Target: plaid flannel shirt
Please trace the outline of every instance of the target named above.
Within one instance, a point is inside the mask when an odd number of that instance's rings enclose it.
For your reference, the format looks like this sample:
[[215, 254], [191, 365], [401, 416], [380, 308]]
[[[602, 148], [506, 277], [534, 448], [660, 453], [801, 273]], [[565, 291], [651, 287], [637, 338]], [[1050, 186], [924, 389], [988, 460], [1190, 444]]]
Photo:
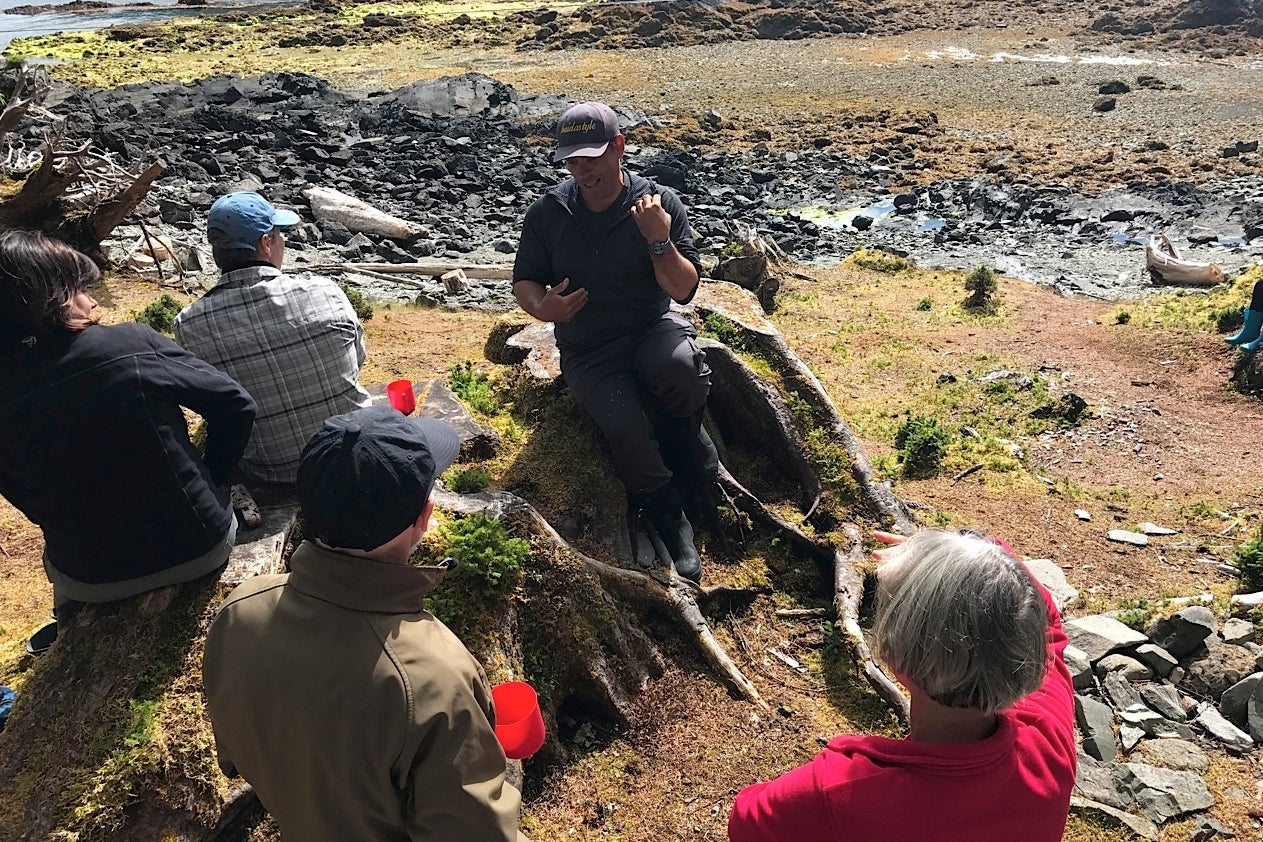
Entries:
[[370, 404], [370, 398], [357, 379], [366, 355], [362, 328], [348, 298], [332, 280], [316, 276], [291, 277], [270, 266], [252, 266], [224, 273], [216, 287], [178, 314], [174, 329], [176, 340], [190, 352], [236, 379], [259, 404], [254, 429], [239, 466], [248, 477], [261, 482], [294, 483], [302, 448], [325, 419]]

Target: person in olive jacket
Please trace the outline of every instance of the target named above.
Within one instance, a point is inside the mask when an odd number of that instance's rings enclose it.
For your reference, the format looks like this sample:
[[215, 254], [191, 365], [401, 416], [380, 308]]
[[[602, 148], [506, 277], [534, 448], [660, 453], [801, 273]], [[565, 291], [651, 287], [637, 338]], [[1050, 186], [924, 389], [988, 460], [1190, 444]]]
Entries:
[[[87, 291], [100, 277], [91, 259], [59, 241], [37, 233], [13, 230], [0, 234], [0, 494], [43, 530], [44, 566], [53, 587], [54, 613], [64, 620], [77, 603], [114, 601], [161, 587], [199, 578], [223, 566], [234, 543], [236, 523], [225, 486], [248, 441], [255, 413], [255, 402], [241, 385], [149, 328], [138, 324], [100, 325], [92, 315], [97, 304]], [[203, 417], [207, 425], [204, 455], [190, 442], [185, 407]], [[56, 637], [55, 623], [37, 633], [40, 649]]]
[[519, 830], [520, 793], [505, 780], [506, 758], [495, 736], [491, 692], [482, 668], [451, 630], [424, 608], [424, 596], [440, 582], [447, 565], [413, 567], [409, 560], [430, 523], [434, 479], [455, 461], [461, 442], [450, 426], [435, 419], [411, 419], [387, 407], [369, 407], [327, 419], [302, 451], [297, 476], [298, 502], [310, 536], [292, 555], [289, 574], [257, 576], [240, 585], [223, 604], [208, 634], [203, 665], [205, 689], [221, 770], [247, 779], [287, 840], [306, 842], [458, 842], [526, 842]]

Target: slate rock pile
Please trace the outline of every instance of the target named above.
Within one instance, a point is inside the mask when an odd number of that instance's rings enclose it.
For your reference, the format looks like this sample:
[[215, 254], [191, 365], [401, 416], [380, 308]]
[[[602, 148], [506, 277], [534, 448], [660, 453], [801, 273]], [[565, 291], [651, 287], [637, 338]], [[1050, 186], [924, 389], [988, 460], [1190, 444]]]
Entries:
[[[1076, 687], [1076, 717], [1081, 737], [1077, 794], [1096, 804], [1135, 814], [1125, 819], [1140, 835], [1156, 838], [1148, 823], [1157, 825], [1211, 808], [1215, 802], [1202, 776], [1210, 767], [1210, 756], [1219, 753], [1238, 755], [1253, 752], [1263, 739], [1263, 648], [1255, 643], [1252, 623], [1232, 618], [1220, 628], [1210, 610], [1198, 604], [1152, 623], [1143, 634], [1105, 613], [1065, 621], [1069, 644], [1064, 655]], [[1212, 827], [1206, 840], [1222, 833]]]
[[[170, 167], [150, 199], [151, 221], [193, 240], [200, 237], [206, 211], [217, 196], [234, 189], [259, 189], [277, 203], [297, 208], [307, 221], [290, 241], [295, 258], [312, 265], [353, 259], [402, 263], [430, 257], [501, 263], [514, 251], [524, 213], [535, 198], [566, 175], [551, 159], [551, 125], [569, 103], [557, 97], [521, 96], [510, 86], [477, 74], [419, 83], [397, 91], [362, 95], [343, 92], [314, 77], [292, 72], [246, 78], [218, 76], [191, 83], [151, 83], [101, 91], [57, 85], [47, 107], [63, 117], [70, 142], [89, 141], [128, 166], [160, 156]], [[988, 175], [936, 181], [900, 193], [890, 187], [920, 168], [915, 146], [891, 142], [862, 160], [825, 148], [772, 148], [765, 142], [741, 150], [705, 144], [705, 132], [724, 132], [725, 120], [711, 111], [696, 116], [699, 145], [668, 146], [670, 119], [623, 109], [620, 114], [631, 145], [628, 166], [681, 192], [703, 248], [714, 255], [730, 240], [734, 221], [749, 223], [800, 262], [834, 261], [865, 245], [957, 268], [1000, 263], [1002, 254], [1030, 255], [1028, 278], [1076, 290], [1127, 291], [1115, 264], [1101, 264], [1111, 237], [1125, 241], [1148, 229], [1239, 242], [1217, 259], [1230, 270], [1263, 249], [1248, 244], [1263, 231], [1263, 188], [1257, 179], [1200, 187], [1185, 183], [1141, 185], [1097, 195], [1076, 194], [1063, 187], [1011, 181], [1003, 161]], [[384, 240], [317, 221], [305, 208], [304, 189], [329, 186], [428, 229], [428, 235], [406, 243]], [[506, 284], [498, 290], [475, 284], [459, 301], [462, 306], [501, 306], [508, 301]], [[8, 141], [38, 147], [49, 126], [32, 117]], [[932, 114], [893, 128], [903, 138], [937, 131]], [[1120, 247], [1119, 263], [1140, 265]], [[432, 298], [450, 296], [436, 282]], [[639, 137], [663, 145], [639, 147]]]

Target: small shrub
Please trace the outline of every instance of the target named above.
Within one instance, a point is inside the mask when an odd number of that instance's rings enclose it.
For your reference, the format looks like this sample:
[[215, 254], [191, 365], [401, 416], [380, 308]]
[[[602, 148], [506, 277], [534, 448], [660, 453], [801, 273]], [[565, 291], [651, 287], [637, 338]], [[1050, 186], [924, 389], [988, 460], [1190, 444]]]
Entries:
[[924, 297], [918, 302], [915, 309], [922, 312], [930, 311], [933, 305], [931, 299], [927, 297]]
[[449, 385], [454, 393], [470, 408], [487, 416], [497, 416], [501, 410], [500, 403], [494, 392], [488, 374], [475, 368], [471, 362], [465, 361], [454, 366], [449, 373]]
[[168, 294], [164, 293], [134, 316], [136, 322], [146, 325], [161, 333], [172, 334], [175, 318], [184, 307]]
[[1131, 319], [1131, 315], [1127, 310], [1122, 310], [1115, 314], [1115, 324], [1120, 325], [1124, 325], [1129, 323]]
[[892, 274], [913, 268], [915, 264], [907, 258], [880, 250], [861, 248], [852, 253], [847, 260], [856, 267], [878, 272]]
[[896, 432], [895, 443], [903, 469], [904, 476], [910, 478], [924, 478], [937, 475], [941, 468], [941, 463], [952, 438], [951, 432], [939, 426], [937, 419], [922, 416], [907, 419]]
[[970, 294], [963, 304], [967, 309], [987, 313], [994, 312], [998, 307], [998, 284], [994, 271], [989, 266], [980, 265], [965, 278], [965, 288]]
[[1263, 590], [1263, 523], [1257, 534], [1252, 538], [1238, 546], [1233, 553], [1233, 559], [1236, 566], [1240, 568], [1243, 583], [1248, 591], [1254, 591]]
[[370, 320], [374, 314], [374, 306], [363, 294], [360, 290], [346, 283], [339, 282], [338, 286], [340, 287], [347, 297], [358, 318], [362, 321]]
[[719, 251], [720, 257], [741, 257], [745, 252], [744, 246], [740, 242], [734, 241], [730, 241], [723, 246]]
[[703, 332], [737, 352], [753, 353], [755, 349], [750, 346], [741, 328], [728, 318], [716, 312], [710, 312], [703, 319]]
[[482, 514], [451, 521], [440, 528], [440, 535], [446, 544], [446, 553], [458, 561], [455, 577], [475, 585], [475, 589], [487, 594], [502, 592], [516, 583], [517, 576], [530, 551], [530, 544], [524, 539], [510, 537], [500, 521]]
[[490, 485], [490, 474], [486, 469], [479, 467], [465, 469], [460, 469], [450, 472], [450, 477], [445, 477], [444, 483], [451, 491], [462, 494], [482, 492]]

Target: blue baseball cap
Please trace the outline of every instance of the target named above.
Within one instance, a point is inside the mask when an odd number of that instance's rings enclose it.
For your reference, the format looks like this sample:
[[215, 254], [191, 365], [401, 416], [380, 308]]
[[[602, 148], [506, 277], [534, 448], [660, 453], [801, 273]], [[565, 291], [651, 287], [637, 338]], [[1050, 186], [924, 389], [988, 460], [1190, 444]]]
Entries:
[[216, 244], [226, 248], [255, 249], [260, 238], [277, 227], [298, 225], [301, 221], [297, 214], [291, 211], [278, 209], [256, 192], [241, 191], [228, 194], [215, 201], [209, 212], [208, 231], [221, 231], [227, 240]]
[[319, 539], [336, 548], [371, 550], [397, 537], [419, 517], [429, 498], [437, 477], [457, 460], [461, 443], [458, 434], [445, 422], [428, 417], [410, 418], [387, 406], [371, 406], [327, 419], [302, 451], [296, 482], [297, 496], [306, 525]]

